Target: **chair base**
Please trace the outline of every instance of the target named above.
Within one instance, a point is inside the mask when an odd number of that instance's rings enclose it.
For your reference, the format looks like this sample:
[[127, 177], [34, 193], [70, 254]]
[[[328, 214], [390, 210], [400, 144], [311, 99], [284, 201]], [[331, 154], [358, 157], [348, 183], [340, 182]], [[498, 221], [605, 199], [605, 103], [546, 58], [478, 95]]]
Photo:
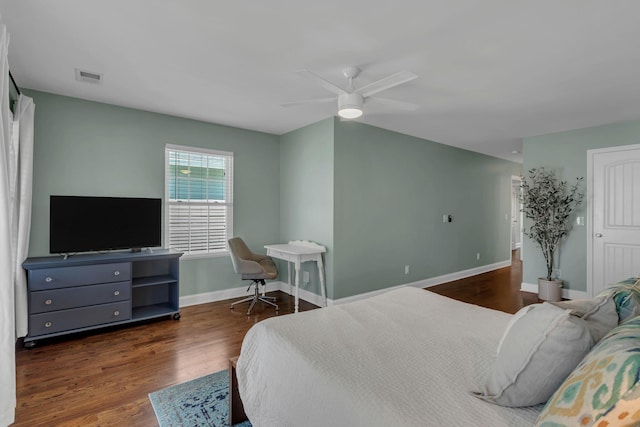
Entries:
[[235, 305], [247, 302], [251, 302], [248, 310], [246, 315], [250, 315], [253, 308], [256, 302], [260, 301], [269, 304], [275, 308], [276, 313], [278, 313], [279, 309], [278, 305], [270, 301], [271, 300], [275, 301], [278, 300], [274, 297], [260, 296], [259, 293], [259, 284], [265, 286], [265, 281], [262, 279], [253, 279], [253, 283], [249, 287], [255, 285], [255, 292], [253, 296], [235, 302], [230, 305], [230, 309], [234, 309]]

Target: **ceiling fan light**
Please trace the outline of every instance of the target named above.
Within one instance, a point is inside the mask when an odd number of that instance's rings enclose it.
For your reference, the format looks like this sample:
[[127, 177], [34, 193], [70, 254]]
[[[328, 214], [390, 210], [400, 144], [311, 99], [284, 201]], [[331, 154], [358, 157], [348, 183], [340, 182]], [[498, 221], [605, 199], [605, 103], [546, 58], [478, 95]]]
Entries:
[[357, 107], [347, 106], [345, 106], [340, 109], [338, 113], [340, 117], [347, 119], [354, 119], [362, 116], [363, 112], [361, 108]]
[[364, 99], [360, 94], [356, 93], [344, 93], [339, 96], [338, 100], [339, 108], [338, 113], [340, 117], [348, 119], [354, 119], [363, 116], [363, 109]]

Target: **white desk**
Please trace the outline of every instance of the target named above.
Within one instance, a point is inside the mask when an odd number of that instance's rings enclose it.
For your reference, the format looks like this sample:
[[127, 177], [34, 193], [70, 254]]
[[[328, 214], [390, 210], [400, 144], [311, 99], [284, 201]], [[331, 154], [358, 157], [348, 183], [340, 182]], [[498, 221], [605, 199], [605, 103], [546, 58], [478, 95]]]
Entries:
[[326, 252], [325, 247], [312, 242], [299, 241], [292, 241], [287, 244], [281, 244], [265, 245], [268, 256], [280, 259], [287, 261], [288, 273], [288, 283], [290, 287], [290, 294], [292, 288], [290, 263], [294, 262], [295, 268], [295, 313], [298, 313], [299, 303], [299, 295], [300, 267], [301, 263], [308, 261], [316, 261], [319, 274], [321, 292], [324, 302], [325, 307], [327, 304], [324, 277], [322, 254]]

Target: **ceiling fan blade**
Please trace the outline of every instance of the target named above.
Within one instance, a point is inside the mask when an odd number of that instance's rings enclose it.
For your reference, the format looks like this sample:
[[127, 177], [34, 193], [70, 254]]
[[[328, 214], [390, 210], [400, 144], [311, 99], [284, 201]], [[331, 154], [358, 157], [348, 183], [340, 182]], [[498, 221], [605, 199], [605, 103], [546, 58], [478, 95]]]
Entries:
[[382, 91], [410, 81], [416, 79], [418, 76], [410, 72], [404, 71], [389, 76], [372, 83], [364, 86], [356, 90], [355, 92], [360, 93], [364, 97], [368, 97], [374, 94]]
[[302, 70], [298, 70], [297, 73], [302, 76], [310, 80], [314, 81], [324, 88], [333, 93], [339, 95], [345, 92], [344, 90], [334, 84], [312, 72], [308, 70], [304, 69]]
[[376, 103], [391, 107], [396, 109], [408, 111], [414, 111], [421, 107], [416, 104], [384, 98], [376, 97], [370, 97], [366, 99], [366, 103]]
[[322, 103], [331, 102], [336, 102], [338, 98], [334, 97], [329, 97], [331, 98], [320, 98], [305, 100], [290, 102], [279, 104], [283, 107], [291, 107], [306, 104]]

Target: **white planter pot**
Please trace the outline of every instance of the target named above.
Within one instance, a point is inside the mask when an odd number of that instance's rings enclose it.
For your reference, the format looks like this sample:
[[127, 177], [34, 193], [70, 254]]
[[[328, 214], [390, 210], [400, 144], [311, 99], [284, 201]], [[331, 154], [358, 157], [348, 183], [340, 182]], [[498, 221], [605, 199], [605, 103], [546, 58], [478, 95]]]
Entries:
[[547, 301], [561, 301], [562, 297], [561, 289], [563, 284], [563, 280], [547, 280], [543, 278], [538, 278], [538, 293], [539, 299]]

